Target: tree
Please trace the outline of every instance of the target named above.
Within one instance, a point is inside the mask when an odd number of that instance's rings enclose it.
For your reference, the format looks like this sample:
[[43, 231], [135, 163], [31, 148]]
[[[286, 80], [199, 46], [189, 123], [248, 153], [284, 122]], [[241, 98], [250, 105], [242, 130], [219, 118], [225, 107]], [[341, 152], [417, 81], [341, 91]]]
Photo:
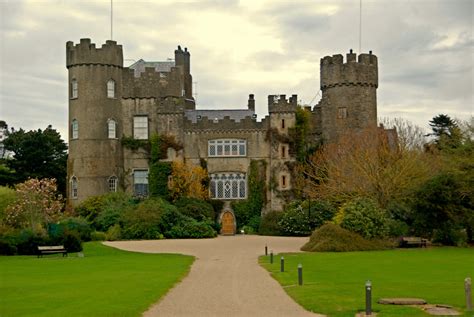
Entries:
[[172, 164], [172, 169], [170, 187], [170, 193], [173, 200], [177, 200], [181, 197], [186, 197], [202, 199], [208, 198], [208, 191], [205, 185], [206, 180], [208, 176], [206, 170], [199, 166], [186, 164], [180, 161], [174, 161]]
[[426, 136], [434, 136], [436, 145], [439, 150], [454, 148], [460, 145], [462, 141], [462, 134], [459, 126], [456, 121], [452, 119], [447, 115], [443, 114], [439, 114], [432, 119], [429, 123], [433, 132]]
[[63, 206], [62, 196], [57, 194], [57, 188], [55, 179], [29, 179], [23, 183], [16, 185], [16, 198], [15, 202], [7, 207], [5, 211], [5, 222], [13, 227], [20, 228], [28, 228], [34, 231], [40, 229], [44, 229], [46, 224], [59, 220]]
[[5, 149], [14, 152], [13, 158], [6, 160], [7, 167], [15, 171], [16, 182], [22, 182], [29, 178], [52, 178], [57, 179], [58, 189], [61, 193], [65, 194], [66, 184], [67, 146], [61, 138], [59, 133], [49, 125], [45, 130], [38, 129], [26, 132], [23, 128], [17, 131], [12, 129], [4, 143]]
[[342, 137], [337, 143], [323, 145], [309, 160], [303, 170], [307, 183], [306, 190], [311, 197], [317, 197], [339, 203], [343, 203], [357, 197], [367, 197], [371, 198], [384, 208], [393, 200], [403, 200], [428, 179], [437, 169], [437, 160], [420, 150], [413, 150], [398, 146], [396, 141], [390, 139], [383, 129], [369, 129], [357, 133], [353, 132]]

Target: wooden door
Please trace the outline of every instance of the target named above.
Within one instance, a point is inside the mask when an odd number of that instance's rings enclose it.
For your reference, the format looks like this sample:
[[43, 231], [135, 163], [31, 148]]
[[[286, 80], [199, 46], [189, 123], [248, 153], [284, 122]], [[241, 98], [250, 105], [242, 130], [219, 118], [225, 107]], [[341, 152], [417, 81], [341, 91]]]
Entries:
[[229, 211], [225, 211], [222, 216], [221, 219], [221, 234], [224, 235], [234, 235], [235, 233], [235, 222], [233, 214]]

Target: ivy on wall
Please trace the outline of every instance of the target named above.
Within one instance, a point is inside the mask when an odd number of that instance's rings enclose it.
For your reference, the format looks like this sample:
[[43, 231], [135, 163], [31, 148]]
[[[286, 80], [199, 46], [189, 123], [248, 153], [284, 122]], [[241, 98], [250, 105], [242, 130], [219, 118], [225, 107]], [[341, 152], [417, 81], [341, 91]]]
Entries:
[[232, 205], [238, 227], [249, 226], [258, 231], [261, 217], [261, 212], [266, 200], [266, 170], [267, 164], [265, 160], [252, 160], [250, 164], [248, 179], [248, 197], [245, 201], [234, 202]]

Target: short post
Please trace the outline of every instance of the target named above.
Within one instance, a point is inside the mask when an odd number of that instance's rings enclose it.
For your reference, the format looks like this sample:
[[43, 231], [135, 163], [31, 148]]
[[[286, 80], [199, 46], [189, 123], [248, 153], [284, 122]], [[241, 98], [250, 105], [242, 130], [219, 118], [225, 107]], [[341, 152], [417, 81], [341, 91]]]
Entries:
[[280, 260], [280, 272], [284, 272], [284, 257], [282, 256]]
[[298, 285], [303, 285], [303, 269], [302, 264], [298, 264]]
[[372, 311], [371, 306], [371, 302], [372, 297], [371, 295], [372, 287], [371, 282], [372, 281], [368, 280], [365, 285], [365, 291], [366, 299], [365, 312], [366, 316], [370, 316]]
[[466, 303], [466, 309], [467, 311], [471, 311], [472, 309], [472, 302], [471, 283], [471, 279], [472, 278], [468, 277], [464, 280], [465, 291]]
[[268, 248], [266, 244], [265, 246], [265, 256], [269, 255], [268, 254]]
[[273, 264], [273, 249], [270, 253], [270, 263]]

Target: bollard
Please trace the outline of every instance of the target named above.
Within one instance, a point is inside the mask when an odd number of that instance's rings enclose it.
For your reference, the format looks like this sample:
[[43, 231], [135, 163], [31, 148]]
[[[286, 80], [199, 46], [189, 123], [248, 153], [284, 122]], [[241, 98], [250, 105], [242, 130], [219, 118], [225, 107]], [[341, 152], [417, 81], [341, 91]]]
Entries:
[[472, 309], [472, 302], [471, 283], [471, 279], [472, 278], [468, 277], [464, 280], [465, 291], [466, 303], [466, 309], [467, 311], [471, 311]]
[[282, 256], [280, 260], [280, 272], [284, 272], [284, 257]]
[[371, 282], [372, 281], [368, 280], [365, 285], [366, 303], [365, 312], [366, 316], [370, 316], [372, 311], [371, 310], [371, 293], [372, 289]]
[[273, 264], [273, 251], [270, 251], [270, 263]]
[[265, 246], [265, 256], [269, 255], [268, 254], [268, 248], [266, 244]]
[[303, 285], [303, 279], [302, 264], [298, 264], [298, 285]]

